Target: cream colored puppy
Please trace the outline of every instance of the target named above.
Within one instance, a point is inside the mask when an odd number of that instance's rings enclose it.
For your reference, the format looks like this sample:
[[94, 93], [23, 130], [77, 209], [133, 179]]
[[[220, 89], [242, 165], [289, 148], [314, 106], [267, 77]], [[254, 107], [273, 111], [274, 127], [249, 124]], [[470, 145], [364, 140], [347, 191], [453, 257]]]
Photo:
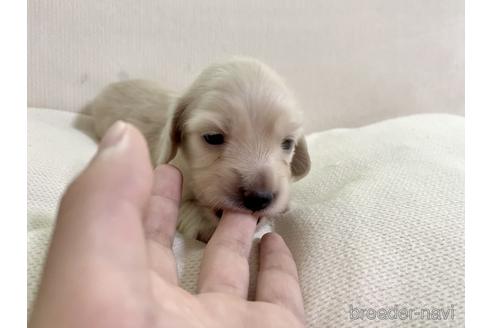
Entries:
[[178, 167], [183, 174], [183, 195], [177, 229], [186, 236], [208, 241], [216, 226], [224, 209], [252, 213], [261, 217], [271, 217], [285, 211], [288, 207], [290, 183], [306, 175], [310, 168], [310, 160], [302, 130], [302, 116], [291, 94], [280, 77], [271, 69], [257, 60], [245, 58], [234, 58], [229, 61], [208, 67], [182, 96], [166, 90], [155, 81], [133, 80], [111, 84], [89, 104], [89, 110], [93, 112], [96, 133], [100, 138], [115, 121], [122, 120], [133, 124], [142, 131], [149, 145], [154, 165], [170, 163]]

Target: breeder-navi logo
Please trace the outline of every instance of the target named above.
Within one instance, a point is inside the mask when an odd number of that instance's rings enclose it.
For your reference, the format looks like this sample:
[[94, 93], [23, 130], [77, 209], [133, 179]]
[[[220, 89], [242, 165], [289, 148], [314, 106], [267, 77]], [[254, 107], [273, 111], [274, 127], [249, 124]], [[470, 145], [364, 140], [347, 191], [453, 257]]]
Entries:
[[447, 308], [438, 308], [434, 307], [430, 308], [414, 308], [402, 307], [397, 304], [388, 308], [366, 308], [354, 307], [351, 303], [349, 306], [349, 315], [351, 321], [360, 320], [429, 320], [433, 321], [448, 320], [454, 320], [454, 304]]

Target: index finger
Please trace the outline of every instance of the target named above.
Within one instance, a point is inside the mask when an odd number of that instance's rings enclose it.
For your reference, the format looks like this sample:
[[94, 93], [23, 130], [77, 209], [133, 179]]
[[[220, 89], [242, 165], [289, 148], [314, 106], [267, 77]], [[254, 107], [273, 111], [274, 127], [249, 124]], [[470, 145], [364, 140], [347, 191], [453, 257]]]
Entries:
[[176, 264], [172, 248], [175, 233], [181, 195], [182, 176], [178, 169], [170, 165], [161, 165], [156, 168], [154, 172], [154, 182], [151, 197], [150, 196], [147, 212], [144, 221], [144, 228], [147, 241], [147, 246], [149, 261], [152, 269], [161, 277], [167, 281], [177, 285], [177, 275]]
[[247, 214], [225, 212], [215, 232], [206, 247], [201, 267], [198, 285], [198, 293], [215, 292], [232, 294], [243, 298], [247, 297], [249, 281], [249, 265], [248, 260], [252, 245], [252, 239], [256, 228], [257, 218]]

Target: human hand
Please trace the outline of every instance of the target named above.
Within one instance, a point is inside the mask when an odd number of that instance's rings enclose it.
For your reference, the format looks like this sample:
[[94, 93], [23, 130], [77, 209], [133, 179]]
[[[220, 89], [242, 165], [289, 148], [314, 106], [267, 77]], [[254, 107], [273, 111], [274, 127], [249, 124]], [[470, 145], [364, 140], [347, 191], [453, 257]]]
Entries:
[[121, 122], [114, 125], [102, 140], [98, 152], [88, 166], [69, 187], [62, 200], [40, 287], [30, 320], [30, 327], [303, 327], [304, 311], [295, 263], [290, 252], [280, 236], [276, 234], [267, 234], [261, 239], [256, 301], [246, 301], [249, 277], [248, 258], [256, 225], [256, 218], [245, 214], [225, 213], [216, 231], [205, 248], [196, 296], [179, 287], [174, 256], [172, 249], [181, 191], [181, 175], [177, 169], [168, 165], [159, 166], [153, 173], [145, 140], [133, 126]]

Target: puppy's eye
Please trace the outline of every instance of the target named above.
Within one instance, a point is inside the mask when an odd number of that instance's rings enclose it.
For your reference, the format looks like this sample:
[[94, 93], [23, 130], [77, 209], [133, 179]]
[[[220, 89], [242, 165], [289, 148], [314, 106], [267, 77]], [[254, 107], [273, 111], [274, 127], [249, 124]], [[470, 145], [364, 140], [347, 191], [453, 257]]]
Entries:
[[203, 137], [204, 141], [211, 145], [220, 145], [224, 143], [224, 135], [222, 134], [216, 133], [213, 133], [209, 134], [204, 134]]
[[283, 150], [289, 151], [291, 150], [294, 144], [294, 140], [290, 139], [284, 139], [282, 142], [281, 146]]

